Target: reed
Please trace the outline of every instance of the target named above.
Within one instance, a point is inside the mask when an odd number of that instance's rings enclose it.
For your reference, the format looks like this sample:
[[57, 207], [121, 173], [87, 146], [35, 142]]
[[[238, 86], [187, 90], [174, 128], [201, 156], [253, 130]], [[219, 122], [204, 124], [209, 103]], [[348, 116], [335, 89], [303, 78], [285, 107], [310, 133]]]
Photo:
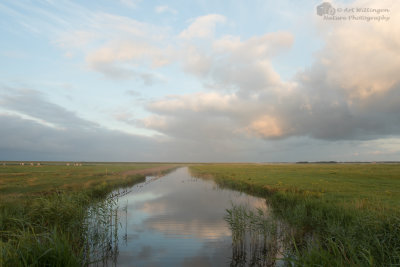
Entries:
[[191, 166], [193, 175], [211, 177], [221, 186], [235, 189], [266, 198], [276, 218], [289, 226], [289, 234], [286, 238], [289, 242], [284, 259], [289, 264], [301, 266], [396, 266], [400, 264], [400, 164], [290, 164], [270, 165], [248, 164], [210, 164], [202, 166]]
[[[109, 172], [107, 177], [102, 174], [104, 166], [93, 167], [91, 174], [87, 173], [89, 168], [82, 167], [81, 172], [76, 170], [80, 168], [68, 168], [64, 166], [43, 166], [37, 167], [11, 166], [5, 168], [1, 175], [12, 182], [8, 184], [0, 184], [0, 191], [6, 193], [1, 197], [0, 208], [0, 266], [73, 266], [100, 265], [105, 262], [115, 260], [118, 253], [118, 211], [115, 207], [118, 197], [124, 191], [118, 191], [110, 195], [111, 192], [117, 188], [125, 188], [145, 180], [145, 175], [136, 175], [124, 176]], [[62, 174], [61, 181], [53, 181], [45, 170], [55, 171], [57, 167]], [[34, 179], [38, 186], [25, 187], [26, 183], [17, 180], [22, 177], [21, 181]], [[125, 166], [108, 166], [109, 170], [119, 170], [129, 168]], [[132, 168], [144, 169], [150, 165], [143, 164]], [[27, 170], [21, 168], [30, 168], [31, 172], [26, 174]], [[69, 183], [75, 186], [64, 186]], [[68, 182], [63, 185], [63, 180]], [[97, 167], [98, 172], [94, 171]]]
[[232, 232], [232, 266], [238, 266], [246, 265], [253, 266], [271, 266], [279, 259], [279, 255], [283, 250], [283, 244], [280, 239], [281, 233], [280, 229], [282, 229], [278, 224], [276, 220], [269, 215], [264, 210], [260, 209], [254, 210], [246, 206], [240, 205], [232, 205], [232, 209], [227, 209], [227, 213], [224, 219], [229, 225]]

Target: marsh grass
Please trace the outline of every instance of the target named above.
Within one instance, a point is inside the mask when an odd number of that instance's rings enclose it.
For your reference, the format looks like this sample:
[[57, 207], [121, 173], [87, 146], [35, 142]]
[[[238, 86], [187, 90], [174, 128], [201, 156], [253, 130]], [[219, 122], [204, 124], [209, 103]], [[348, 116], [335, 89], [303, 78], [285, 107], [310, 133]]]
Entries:
[[[74, 266], [101, 265], [105, 262], [115, 260], [118, 253], [118, 220], [116, 202], [119, 196], [124, 191], [118, 191], [114, 194], [108, 195], [117, 188], [125, 188], [145, 180], [145, 175], [138, 175], [122, 176], [117, 173], [111, 173], [109, 165], [107, 176], [103, 174], [104, 166], [98, 166], [89, 172], [82, 167], [81, 172], [77, 171], [80, 167], [66, 169], [64, 166], [57, 166], [61, 174], [57, 175], [62, 178], [58, 182], [55, 174], [54, 182], [46, 172], [43, 177], [35, 180], [40, 186], [40, 191], [36, 186], [26, 188], [23, 183], [35, 176], [41, 177], [39, 169], [48, 171], [48, 166], [29, 167], [9, 166], [2, 168], [1, 178], [12, 182], [8, 184], [1, 180], [2, 195], [0, 205], [0, 266]], [[145, 169], [150, 165], [131, 165], [130, 169]], [[127, 165], [122, 167], [116, 166], [114, 170], [128, 169]], [[16, 189], [15, 184], [20, 184], [21, 192]], [[27, 169], [38, 168], [28, 174]], [[72, 187], [66, 187], [64, 183], [74, 184]], [[50, 166], [51, 173], [55, 172], [54, 166]], [[17, 167], [17, 171], [11, 170]]]
[[227, 213], [224, 219], [229, 225], [232, 232], [232, 266], [274, 266], [276, 262], [282, 260], [287, 242], [286, 237], [283, 233], [287, 233], [289, 231], [282, 231], [285, 229], [284, 225], [280, 223], [273, 217], [265, 211], [261, 209], [254, 210], [246, 206], [240, 205], [232, 205], [232, 209], [227, 209]]
[[83, 262], [91, 266], [107, 266], [107, 262], [116, 263], [119, 251], [118, 248], [119, 237], [118, 233], [120, 224], [118, 213], [118, 199], [127, 192], [123, 190], [119, 192], [119, 190], [109, 195], [105, 200], [96, 203], [90, 206], [87, 212], [84, 224], [85, 231], [84, 232], [84, 238], [85, 242], [84, 247], [84, 258]]
[[222, 164], [210, 164], [208, 165], [191, 167], [192, 173], [199, 176], [213, 176], [216, 182], [221, 186], [243, 191], [266, 198], [276, 218], [288, 224], [290, 231], [288, 236], [290, 245], [285, 255], [286, 263], [298, 266], [400, 266], [400, 164], [310, 164], [298, 165], [282, 164], [278, 165]]
[[89, 204], [88, 199], [84, 194], [75, 194], [71, 195], [63, 194], [54, 194], [49, 196], [37, 198], [26, 204], [18, 207], [12, 206], [2, 206], [0, 211], [1, 225], [0, 233], [1, 237], [1, 259], [0, 266], [78, 266], [81, 262], [80, 257], [81, 253], [80, 249], [82, 241], [80, 237], [84, 230], [81, 225], [84, 216], [85, 206]]
[[[297, 229], [297, 235], [293, 238], [293, 242], [298, 247], [292, 260], [299, 265], [308, 265], [319, 264], [323, 266], [391, 266], [400, 264], [400, 215], [390, 213], [386, 214], [378, 213], [373, 210], [363, 210], [335, 205], [330, 203], [323, 203], [318, 199], [296, 196], [286, 193], [278, 193], [271, 197], [269, 202], [274, 208], [275, 214]], [[314, 233], [314, 242], [305, 242], [305, 236], [310, 233]]]

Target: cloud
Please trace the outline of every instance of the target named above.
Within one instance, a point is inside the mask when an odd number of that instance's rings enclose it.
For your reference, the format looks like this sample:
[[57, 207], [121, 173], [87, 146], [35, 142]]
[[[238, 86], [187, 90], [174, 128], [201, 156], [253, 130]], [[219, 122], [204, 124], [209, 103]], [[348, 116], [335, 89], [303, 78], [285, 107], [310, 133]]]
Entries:
[[[254, 139], [231, 139], [228, 134], [225, 139], [215, 141], [211, 140], [201, 141], [181, 139], [168, 139], [164, 141], [157, 137], [146, 137], [118, 132], [102, 128], [90, 129], [68, 129], [60, 130], [14, 115], [7, 115], [0, 111], [0, 160], [58, 160], [63, 161], [67, 160], [84, 161], [176, 161], [187, 162], [200, 161], [204, 162], [221, 161], [225, 162], [254, 161], [258, 162], [265, 161], [334, 160], [389, 160], [400, 157], [400, 142], [399, 138], [383, 139], [378, 139], [372, 142], [356, 141], [340, 141], [332, 142], [313, 140], [309, 138], [289, 138], [285, 140], [278, 140], [271, 142]], [[358, 153], [357, 159], [352, 153]], [[377, 155], [376, 151], [382, 152]]]
[[174, 14], [174, 15], [178, 13], [178, 11], [166, 5], [160, 5], [155, 7], [155, 12], [158, 13], [169, 13]]
[[105, 62], [92, 62], [91, 65], [91, 69], [95, 70], [101, 73], [107, 77], [111, 79], [119, 80], [123, 80], [134, 79], [142, 81], [145, 85], [149, 86], [153, 84], [162, 80], [154, 74], [150, 72], [145, 72], [139, 71], [129, 66], [124, 67], [117, 63]]
[[209, 72], [212, 67], [213, 60], [212, 55], [208, 54], [204, 51], [200, 50], [199, 48], [194, 45], [189, 44], [184, 47], [182, 60], [183, 64], [183, 70], [189, 73], [195, 74], [201, 78], [204, 78]]
[[205, 38], [212, 37], [214, 33], [215, 29], [217, 23], [225, 23], [227, 18], [223, 16], [218, 14], [208, 14], [208, 15], [197, 17], [189, 26], [189, 27], [182, 31], [179, 35], [180, 38], [186, 39], [201, 38]]
[[[374, 139], [382, 136], [399, 135], [400, 129], [397, 125], [400, 121], [396, 114], [400, 111], [396, 103], [400, 103], [400, 79], [396, 72], [399, 67], [400, 38], [398, 38], [400, 31], [396, 25], [400, 22], [398, 17], [392, 16], [388, 22], [364, 22], [350, 21], [332, 24], [319, 18], [316, 23], [320, 30], [325, 42], [323, 47], [316, 55], [315, 61], [312, 66], [299, 72], [295, 79], [297, 86], [296, 90], [292, 97], [286, 99], [287, 106], [279, 112], [293, 128], [291, 135], [307, 135], [317, 138], [332, 140], [359, 140]], [[377, 6], [389, 7], [393, 15], [400, 10], [400, 3], [393, 1], [357, 1], [347, 5], [364, 7]]]
[[214, 91], [209, 93], [196, 93], [193, 95], [183, 95], [169, 96], [164, 100], [152, 102], [149, 104], [148, 109], [152, 111], [161, 113], [166, 114], [178, 114], [183, 111], [187, 111], [195, 113], [205, 111], [223, 111], [228, 108], [231, 108], [232, 102], [236, 101], [237, 97], [234, 95], [223, 95]]
[[[203, 160], [232, 159], [238, 157], [234, 152], [227, 158], [226, 151], [234, 151], [237, 142], [224, 141], [207, 143], [200, 146], [197, 140], [183, 140], [162, 136], [143, 136], [125, 133], [105, 128], [93, 122], [83, 119], [79, 115], [51, 102], [43, 93], [30, 89], [21, 89], [3, 86], [0, 95], [0, 125], [0, 160], [70, 160], [93, 161], [192, 161]], [[134, 120], [130, 123], [138, 123], [127, 114], [121, 119]], [[154, 123], [158, 121], [154, 118]], [[209, 155], [212, 150], [213, 155]]]
[[[46, 137], [54, 145], [61, 144], [65, 147], [71, 146], [71, 150], [66, 149], [68, 156], [79, 151], [77, 144], [86, 149], [84, 141], [98, 152], [94, 147], [100, 144], [116, 144], [112, 151], [122, 147], [121, 153], [130, 158], [137, 157], [128, 153], [115, 138], [131, 142], [144, 150], [153, 152], [161, 159], [225, 159], [224, 155], [229, 154], [229, 159], [247, 158], [269, 158], [262, 152], [273, 147], [271, 139], [282, 147], [294, 140], [318, 146], [341, 143], [356, 147], [368, 140], [396, 139], [400, 132], [400, 77], [397, 72], [400, 68], [400, 40], [399, 19], [400, 5], [398, 1], [367, 1], [362, 0], [340, 6], [381, 7], [390, 7], [390, 20], [386, 22], [328, 22], [315, 15], [315, 10], [310, 10], [309, 17], [315, 18], [313, 27], [317, 30], [323, 44], [321, 49], [314, 54], [314, 61], [308, 66], [303, 66], [294, 77], [284, 80], [274, 64], [279, 61], [279, 56], [297, 45], [295, 38], [299, 33], [281, 31], [264, 33], [246, 38], [216, 33], [216, 27], [227, 22], [227, 18], [218, 14], [210, 14], [193, 19], [188, 27], [180, 32], [161, 25], [154, 25], [126, 17], [93, 10], [70, 2], [58, 4], [44, 2], [34, 7], [27, 4], [9, 4], [1, 10], [14, 20], [12, 25], [24, 24], [24, 29], [30, 33], [47, 37], [68, 56], [81, 56], [82, 63], [90, 70], [112, 79], [134, 79], [150, 85], [163, 79], [157, 74], [174, 63], [203, 86], [202, 90], [196, 93], [159, 97], [146, 104], [147, 117], [138, 118], [121, 113], [116, 118], [131, 124], [158, 131], [164, 144], [149, 145], [156, 139], [133, 136], [105, 129], [54, 103], [37, 91], [29, 89], [2, 87], [0, 94], [1, 114], [4, 128], [22, 131], [21, 135], [10, 136], [5, 139], [23, 152], [23, 147], [18, 145], [30, 140], [25, 151], [27, 155], [36, 149], [35, 139], [41, 140], [40, 136]], [[360, 147], [359, 155], [379, 154], [386, 149], [376, 149]], [[171, 12], [168, 6], [157, 6], [159, 12]], [[43, 142], [39, 143], [50, 156], [51, 148]], [[10, 151], [11, 147], [4, 142], [2, 146]], [[99, 137], [89, 139], [89, 132]], [[345, 148], [339, 148], [343, 152], [350, 152]], [[146, 152], [140, 158], [147, 159]], [[62, 149], [53, 149], [61, 154]], [[309, 151], [303, 147], [298, 151]], [[331, 146], [326, 152], [335, 150]]]
[[82, 54], [84, 57], [84, 61], [89, 69], [101, 73], [107, 77], [114, 79], [138, 79], [143, 81], [146, 85], [150, 85], [159, 79], [153, 70], [161, 67], [171, 62], [173, 55], [173, 51], [168, 46], [163, 46], [164, 32], [167, 32], [164, 28], [145, 23], [126, 17], [109, 14], [101, 12], [93, 12], [88, 15], [89, 19], [85, 21], [75, 29], [62, 32], [55, 43], [60, 47], [66, 50], [71, 54]]
[[180, 96], [171, 96], [162, 100], [152, 102], [146, 107], [149, 111], [155, 114], [141, 120], [142, 125], [146, 127], [176, 138], [202, 141], [204, 142], [228, 140], [232, 141], [237, 139], [250, 137], [273, 138], [287, 137], [289, 131], [285, 124], [281, 124], [280, 117], [275, 115], [275, 111], [273, 105], [269, 106], [267, 101], [272, 101], [261, 96], [256, 97], [242, 97], [235, 93], [227, 94], [220, 92], [210, 92], [208, 93], [199, 93]]
[[236, 99], [235, 95], [227, 96], [217, 93], [198, 93], [194, 95], [171, 96], [166, 99], [152, 102], [148, 105], [147, 109], [156, 115], [150, 116], [140, 120], [143, 126], [160, 132], [172, 137], [177, 138], [200, 140], [221, 139], [231, 135], [235, 125], [230, 116], [233, 108], [232, 104]]
[[322, 20], [318, 20], [316, 23], [325, 41], [325, 47], [319, 52], [315, 65], [324, 70], [324, 75], [328, 82], [344, 92], [349, 99], [354, 99], [373, 97], [378, 94], [383, 94], [389, 90], [391, 90], [400, 82], [400, 78], [396, 71], [400, 68], [400, 30], [397, 26], [400, 22], [400, 17], [393, 14], [400, 12], [400, 3], [391, 0], [383, 1], [366, 1], [362, 0], [353, 2], [343, 6], [344, 8], [357, 6], [364, 7], [381, 7], [390, 8], [390, 20], [385, 22], [365, 22], [349, 21], [333, 25]]
[[77, 127], [73, 128], [57, 129], [48, 127], [31, 120], [24, 119], [19, 116], [0, 114], [0, 121], [2, 125], [0, 132], [1, 137], [0, 144], [1, 149], [0, 158], [10, 160], [79, 160], [84, 161], [97, 160], [99, 161], [104, 160], [119, 161], [124, 159], [137, 160], [146, 158], [148, 147], [153, 141], [149, 138], [125, 134], [115, 131], [108, 130], [103, 128], [81, 128]]
[[170, 59], [162, 51], [150, 46], [144, 46], [142, 47], [133, 44], [129, 45], [105, 46], [95, 51], [88, 54], [86, 58], [86, 62], [89, 68], [104, 75], [109, 78], [116, 79], [140, 79], [147, 85], [151, 85], [157, 81], [163, 81], [162, 77], [153, 71], [153, 69], [161, 67], [169, 63]]
[[[77, 56], [83, 58], [83, 62], [88, 69], [102, 74], [111, 79], [138, 79], [143, 81], [147, 85], [151, 85], [154, 81], [159, 80], [154, 70], [170, 63], [174, 56], [175, 51], [169, 46], [166, 40], [169, 31], [167, 27], [154, 25], [136, 20], [129, 17], [112, 14], [100, 11], [89, 10], [81, 6], [66, 6], [67, 19], [76, 23], [65, 25], [55, 22], [52, 28], [57, 28], [59, 29], [50, 31], [50, 37], [53, 44], [64, 50], [66, 57], [70, 58]], [[132, 6], [138, 1], [125, 1], [125, 4]], [[69, 14], [74, 7], [79, 15]]]
[[293, 41], [292, 35], [284, 32], [277, 32], [255, 37], [242, 41], [238, 38], [231, 36], [225, 36], [213, 42], [210, 50], [193, 45], [187, 47], [184, 64], [184, 69], [207, 81], [208, 86], [219, 89], [217, 91], [205, 92], [183, 95], [169, 96], [152, 102], [147, 105], [147, 110], [156, 115], [141, 119], [142, 125], [172, 137], [207, 141], [211, 140], [232, 139], [251, 136], [265, 138], [279, 138], [288, 136], [289, 130], [275, 110], [277, 101], [284, 96], [292, 89], [293, 85], [282, 81], [279, 75], [272, 67], [271, 58], [290, 47]]
[[[315, 55], [315, 60], [312, 65], [301, 70], [291, 79], [287, 81], [282, 80], [272, 63], [272, 59], [291, 47], [294, 41], [292, 34], [285, 32], [269, 33], [244, 40], [234, 36], [224, 36], [212, 41], [209, 49], [193, 44], [187, 45], [184, 63], [184, 70], [195, 75], [208, 87], [210, 91], [179, 96], [164, 97], [149, 104], [147, 110], [157, 115], [153, 119], [163, 122], [161, 127], [153, 122], [144, 125], [172, 137], [207, 141], [221, 139], [237, 140], [241, 138], [282, 139], [292, 137], [307, 137], [326, 140], [370, 140], [400, 134], [400, 77], [395, 71], [400, 69], [399, 62], [400, 48], [398, 18], [394, 18], [388, 22], [360, 22], [352, 21], [331, 25], [326, 21], [316, 21], [326, 44]], [[386, 5], [391, 7], [391, 13], [400, 10], [400, 4], [387, 0]], [[370, 6], [371, 2], [357, 1], [358, 6]]]
[[6, 109], [8, 111], [15, 112], [26, 117], [31, 118], [42, 123], [43, 124], [52, 125], [59, 128], [96, 128], [98, 124], [79, 118], [76, 114], [46, 100], [44, 94], [38, 91], [30, 89], [7, 87], [3, 85], [0, 89], [0, 102], [2, 109]]
[[104, 128], [93, 122], [80, 118], [77, 114], [47, 100], [44, 94], [31, 89], [19, 89], [3, 86], [0, 95], [1, 108], [0, 113], [0, 122], [2, 126], [0, 130], [0, 158], [10, 160], [103, 160], [120, 161], [125, 159], [138, 160], [150, 159], [153, 154], [152, 150], [156, 148], [158, 141], [150, 137], [128, 134]]
[[279, 124], [279, 121], [275, 118], [268, 115], [265, 115], [258, 118], [251, 122], [251, 123], [247, 128], [247, 130], [251, 133], [253, 133], [263, 138], [268, 138], [279, 137], [283, 135], [283, 132]]
[[[143, 80], [145, 84], [151, 85], [157, 78], [157, 76], [146, 69], [146, 65], [150, 65], [149, 68], [157, 68], [167, 64], [170, 60], [161, 49], [145, 43], [130, 41], [123, 42], [116, 42], [107, 44], [90, 53], [86, 57], [86, 61], [90, 69], [97, 71], [111, 78], [118, 79], [138, 78]], [[141, 69], [145, 69], [145, 71], [141, 71]]]
[[186, 53], [184, 59], [184, 70], [201, 78], [206, 78], [210, 85], [216, 88], [240, 90], [244, 91], [257, 90], [276, 87], [282, 84], [279, 74], [275, 71], [271, 63], [271, 59], [282, 51], [291, 47], [293, 41], [293, 37], [290, 33], [284, 32], [279, 32], [275, 33], [270, 33], [260, 36], [253, 37], [247, 40], [241, 41], [238, 37], [232, 36], [224, 36], [212, 42], [211, 50], [202, 49], [194, 45], [187, 46]]

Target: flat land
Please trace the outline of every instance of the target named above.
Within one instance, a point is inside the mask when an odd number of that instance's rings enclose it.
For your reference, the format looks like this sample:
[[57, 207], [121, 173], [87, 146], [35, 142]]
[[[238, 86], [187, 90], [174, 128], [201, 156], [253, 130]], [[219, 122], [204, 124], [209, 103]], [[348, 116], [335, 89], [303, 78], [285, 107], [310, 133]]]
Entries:
[[153, 163], [84, 163], [80, 166], [75, 166], [70, 162], [68, 167], [66, 163], [42, 163], [38, 166], [36, 162], [33, 166], [26, 163], [23, 167], [17, 163], [9, 163], [6, 165], [0, 165], [0, 203], [14, 201], [20, 199], [24, 199], [42, 194], [47, 194], [56, 191], [79, 191], [91, 188], [102, 183], [115, 183], [122, 182], [130, 176], [137, 175], [146, 175], [170, 169], [173, 165], [169, 164]]
[[[400, 164], [201, 164], [192, 165], [189, 166], [193, 174], [202, 177], [210, 177], [221, 185], [265, 197], [273, 209], [276, 216], [296, 230], [290, 238], [294, 251], [287, 260], [298, 266], [400, 266]], [[64, 163], [44, 163], [24, 166], [9, 162], [0, 166], [0, 266], [24, 266], [28, 265], [53, 266], [81, 266], [86, 264], [84, 254], [85, 220], [89, 206], [105, 198], [113, 189], [134, 184], [143, 180], [145, 175], [162, 172], [184, 164], [140, 163], [84, 163], [80, 166]]]
[[400, 266], [400, 164], [208, 164], [200, 166], [192, 166], [191, 170], [194, 175], [213, 178], [218, 184], [253, 194], [265, 196], [273, 211], [275, 216], [290, 226], [292, 230], [289, 239], [292, 243], [293, 253], [289, 254], [287, 260], [296, 266]]
[[221, 181], [231, 181], [235, 183], [245, 184], [260, 188], [264, 188], [271, 191], [290, 192], [296, 192], [301, 195], [308, 195], [316, 197], [328, 202], [334, 202], [339, 205], [350, 206], [361, 208], [378, 209], [383, 209], [396, 211], [400, 210], [400, 164], [207, 164], [209, 165], [194, 166], [190, 168], [195, 174], [202, 175], [209, 175]]
[[179, 164], [169, 164], [153, 163], [149, 164], [127, 163], [86, 163], [80, 164], [45, 162], [21, 165], [17, 162], [9, 162], [0, 165], [0, 266], [88, 266], [92, 260], [103, 260], [85, 256], [91, 253], [87, 249], [90, 242], [86, 237], [89, 231], [87, 224], [88, 208], [100, 204], [99, 213], [105, 221], [112, 215], [104, 213], [107, 204], [101, 204], [110, 192], [116, 188], [131, 186], [144, 180], [145, 175], [157, 174], [175, 168]]

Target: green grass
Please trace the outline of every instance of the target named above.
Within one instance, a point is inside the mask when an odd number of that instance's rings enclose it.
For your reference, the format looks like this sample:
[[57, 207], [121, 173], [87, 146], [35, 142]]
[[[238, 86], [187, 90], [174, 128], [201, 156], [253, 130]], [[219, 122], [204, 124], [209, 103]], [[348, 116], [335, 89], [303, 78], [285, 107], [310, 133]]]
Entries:
[[[80, 266], [88, 264], [91, 259], [84, 256], [89, 252], [84, 250], [88, 240], [84, 240], [88, 232], [86, 221], [89, 207], [95, 206], [105, 198], [112, 190], [116, 188], [129, 186], [144, 180], [145, 175], [122, 175], [121, 173], [128, 170], [142, 170], [167, 164], [92, 164], [84, 166], [43, 165], [39, 166], [0, 166], [0, 266]], [[172, 168], [176, 165], [166, 165]]]
[[[272, 165], [250, 164], [210, 164], [191, 167], [192, 172], [200, 176], [212, 176], [219, 184], [267, 198], [277, 218], [283, 220], [296, 230], [290, 238], [292, 250], [286, 255], [286, 260], [301, 266], [388, 266], [400, 264], [400, 165], [396, 164], [278, 164]], [[126, 186], [142, 181], [143, 175], [124, 176], [120, 173], [127, 170], [152, 168], [163, 164], [119, 164], [91, 164], [78, 167], [61, 165], [23, 166], [0, 166], [0, 266], [80, 266], [88, 264], [85, 247], [85, 220], [88, 208], [101, 200], [115, 188]], [[308, 240], [311, 233], [313, 237], [312, 242]]]
[[[273, 209], [276, 216], [297, 229], [293, 237], [293, 250], [287, 259], [299, 265], [312, 266], [388, 266], [400, 264], [400, 164], [278, 164], [272, 165], [250, 164], [209, 164], [201, 166], [191, 166], [192, 172], [200, 176], [211, 176], [221, 185], [266, 197]], [[313, 242], [307, 242], [307, 237], [313, 234]]]
[[136, 164], [91, 164], [79, 166], [54, 165], [26, 166], [12, 165], [0, 166], [0, 202], [14, 201], [29, 196], [52, 192], [56, 190], [59, 191], [69, 191], [80, 190], [90, 188], [104, 182], [108, 183], [112, 182], [121, 181], [127, 177], [119, 175], [122, 171], [137, 170], [166, 165], [167, 164], [154, 164], [150, 163]]

